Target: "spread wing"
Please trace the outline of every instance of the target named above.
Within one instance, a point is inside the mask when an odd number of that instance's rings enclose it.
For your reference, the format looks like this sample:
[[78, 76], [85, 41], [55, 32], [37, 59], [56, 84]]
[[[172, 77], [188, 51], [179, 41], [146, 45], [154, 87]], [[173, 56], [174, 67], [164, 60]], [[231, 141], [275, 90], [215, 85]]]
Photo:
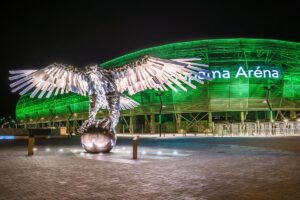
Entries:
[[139, 103], [128, 97], [122, 94], [121, 93], [120, 100], [120, 109], [122, 110], [131, 109], [136, 107], [140, 105]]
[[[121, 94], [120, 95], [120, 110], [125, 110], [134, 108], [139, 106], [140, 104], [134, 100], [125, 95]], [[103, 99], [100, 106], [100, 109], [106, 109], [110, 108], [108, 106], [108, 102], [104, 99]]]
[[188, 79], [203, 83], [203, 79], [210, 79], [208, 75], [210, 71], [200, 67], [209, 67], [204, 64], [193, 63], [202, 59], [197, 58], [175, 59], [170, 60], [164, 59], [148, 56], [144, 56], [144, 57], [134, 62], [119, 68], [112, 69], [111, 72], [113, 79], [114, 79], [120, 93], [121, 92], [128, 91], [129, 95], [132, 95], [138, 92], [148, 89], [152, 89], [164, 91], [168, 90], [168, 87], [177, 93], [177, 89], [173, 86], [176, 85], [183, 90], [187, 91], [183, 84], [187, 85], [195, 89], [197, 87]]
[[72, 92], [82, 95], [87, 95], [89, 88], [88, 79], [86, 75], [79, 69], [69, 65], [57, 64], [50, 64], [49, 66], [39, 70], [17, 70], [9, 71], [10, 75], [9, 80], [13, 82], [10, 85], [13, 93], [19, 91], [20, 96], [28, 92], [32, 92], [30, 97], [34, 97], [38, 94], [38, 98], [42, 98], [45, 94], [48, 99], [53, 93], [54, 95]]

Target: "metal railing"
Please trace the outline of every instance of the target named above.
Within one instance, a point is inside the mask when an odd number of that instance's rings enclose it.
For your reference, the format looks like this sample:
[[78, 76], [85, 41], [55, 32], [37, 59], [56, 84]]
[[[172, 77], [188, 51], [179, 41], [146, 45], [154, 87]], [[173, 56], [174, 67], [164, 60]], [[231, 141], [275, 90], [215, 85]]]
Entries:
[[218, 136], [279, 136], [296, 135], [300, 134], [300, 122], [295, 121], [292, 122], [259, 122], [231, 123], [215, 123], [214, 126], [213, 135]]

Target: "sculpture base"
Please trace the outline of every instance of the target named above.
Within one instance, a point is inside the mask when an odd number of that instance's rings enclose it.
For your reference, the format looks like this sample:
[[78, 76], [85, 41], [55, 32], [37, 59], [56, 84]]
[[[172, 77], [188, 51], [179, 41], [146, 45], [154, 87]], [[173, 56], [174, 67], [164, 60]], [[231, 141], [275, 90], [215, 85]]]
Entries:
[[109, 131], [97, 130], [93, 129], [92, 133], [91, 131], [90, 133], [88, 129], [87, 132], [83, 133], [81, 137], [81, 142], [82, 146], [87, 152], [92, 153], [109, 153], [116, 143], [116, 136], [114, 132], [115, 131]]

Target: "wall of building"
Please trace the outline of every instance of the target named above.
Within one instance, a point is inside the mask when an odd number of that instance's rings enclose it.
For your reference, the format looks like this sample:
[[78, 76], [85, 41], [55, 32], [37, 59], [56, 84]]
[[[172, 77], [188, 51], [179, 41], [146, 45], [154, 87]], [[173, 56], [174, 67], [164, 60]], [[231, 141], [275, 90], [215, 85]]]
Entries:
[[[209, 83], [202, 85], [196, 83], [197, 89], [186, 92], [180, 91], [176, 93], [171, 91], [165, 92], [162, 97], [164, 107], [163, 111], [164, 115], [173, 115], [172, 119], [165, 122], [173, 125], [164, 125], [166, 130], [171, 130], [176, 122], [176, 118], [180, 114], [181, 116], [198, 115], [198, 113], [206, 114], [212, 112], [213, 117], [219, 115], [216, 113], [225, 113], [222, 117], [230, 118], [230, 115], [238, 116], [233, 119], [239, 119], [241, 112], [253, 113], [253, 111], [260, 111], [267, 114], [269, 109], [266, 103], [266, 88], [270, 88], [270, 95], [269, 97], [273, 110], [285, 112], [295, 111], [299, 110], [300, 82], [298, 78], [300, 74], [299, 68], [300, 62], [300, 47], [299, 43], [274, 40], [237, 38], [238, 39], [232, 39], [203, 40], [170, 44], [142, 50], [122, 56], [102, 64], [101, 66], [106, 68], [121, 66], [134, 60], [146, 54], [168, 59], [193, 57], [202, 58], [201, 62], [209, 65], [211, 70], [215, 71], [214, 75], [215, 79]], [[85, 97], [70, 93], [63, 95], [50, 97], [50, 99], [33, 99], [26, 95], [21, 97], [16, 108], [16, 115], [20, 124], [42, 124], [75, 123], [80, 124], [81, 121], [87, 118], [88, 110], [88, 97]], [[160, 104], [159, 98], [154, 91], [147, 90], [131, 97], [142, 104], [141, 106], [131, 111], [123, 111], [122, 116], [128, 117], [129, 122], [134, 120], [130, 120], [129, 116], [147, 116], [145, 122], [138, 123], [137, 128], [145, 123], [143, 130], [147, 131], [156, 126], [150, 119], [158, 119], [159, 108]], [[106, 111], [102, 110], [98, 115], [99, 118], [105, 116]], [[278, 76], [272, 74], [272, 70], [278, 71]], [[204, 117], [201, 123], [205, 123], [206, 117]], [[182, 122], [188, 121], [187, 116]], [[213, 121], [218, 120], [214, 117]], [[270, 70], [270, 74], [266, 70]], [[266, 116], [263, 120], [267, 120]]]

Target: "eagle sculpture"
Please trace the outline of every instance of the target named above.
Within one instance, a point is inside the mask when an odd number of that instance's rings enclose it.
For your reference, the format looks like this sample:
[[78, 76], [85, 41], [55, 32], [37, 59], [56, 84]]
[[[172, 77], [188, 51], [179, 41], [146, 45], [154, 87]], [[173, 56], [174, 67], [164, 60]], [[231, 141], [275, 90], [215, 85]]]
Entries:
[[[30, 97], [44, 98], [48, 98], [52, 96], [72, 92], [84, 96], [89, 95], [89, 118], [82, 124], [78, 130], [81, 135], [81, 139], [82, 145], [86, 151], [95, 153], [102, 152], [109, 152], [116, 143], [115, 128], [118, 122], [120, 114], [120, 110], [131, 109], [140, 105], [135, 101], [122, 93], [126, 91], [131, 95], [149, 89], [164, 91], [171, 89], [177, 93], [177, 88], [186, 91], [188, 90], [183, 86], [186, 85], [194, 89], [196, 88], [192, 81], [200, 83], [209, 78], [209, 70], [205, 69], [208, 65], [198, 62], [202, 59], [196, 58], [172, 59], [171, 60], [148, 56], [143, 56], [142, 58], [118, 68], [105, 69], [95, 65], [87, 66], [84, 68], [79, 68], [69, 65], [54, 63], [42, 69], [32, 70], [15, 70], [9, 71], [10, 75], [9, 80], [13, 82], [10, 85], [12, 92], [17, 92], [21, 95], [31, 92]], [[96, 120], [96, 115], [99, 109], [108, 109], [108, 117], [101, 120]]]

